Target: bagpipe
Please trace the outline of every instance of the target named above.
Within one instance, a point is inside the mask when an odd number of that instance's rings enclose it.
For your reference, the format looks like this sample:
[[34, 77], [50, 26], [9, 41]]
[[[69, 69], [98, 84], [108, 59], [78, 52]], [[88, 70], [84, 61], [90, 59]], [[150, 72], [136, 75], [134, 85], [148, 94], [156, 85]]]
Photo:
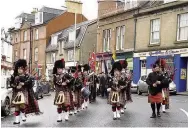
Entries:
[[25, 102], [24, 94], [23, 93], [22, 88], [23, 90], [23, 85], [19, 84], [22, 83], [24, 83], [30, 80], [26, 79], [25, 75], [19, 75], [21, 76], [16, 76], [15, 78], [15, 82], [14, 80], [15, 84], [14, 82], [15, 87], [17, 90], [18, 91], [15, 97], [12, 102], [13, 104], [18, 105], [26, 103]]

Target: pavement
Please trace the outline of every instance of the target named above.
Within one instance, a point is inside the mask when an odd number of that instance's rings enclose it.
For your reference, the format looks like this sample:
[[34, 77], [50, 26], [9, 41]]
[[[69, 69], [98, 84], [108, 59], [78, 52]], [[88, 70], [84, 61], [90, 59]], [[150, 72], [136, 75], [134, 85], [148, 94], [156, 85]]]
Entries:
[[38, 116], [31, 116], [27, 117], [27, 122], [23, 122], [19, 125], [13, 125], [14, 118], [13, 115], [8, 116], [1, 119], [1, 127], [57, 127], [188, 127], [188, 97], [180, 95], [170, 96], [170, 108], [166, 113], [162, 113], [160, 118], [152, 119], [150, 118], [151, 114], [151, 111], [147, 96], [143, 94], [140, 96], [136, 94], [133, 94], [133, 103], [128, 104], [124, 115], [121, 115], [121, 120], [113, 120], [113, 116], [110, 105], [108, 105], [106, 99], [102, 99], [101, 97], [97, 97], [96, 103], [89, 104], [89, 108], [80, 112], [76, 115], [70, 116], [70, 120], [67, 122], [64, 121], [60, 123], [56, 122], [57, 116], [56, 107], [53, 103], [54, 95], [53, 91], [51, 96], [46, 96], [42, 99], [38, 100], [39, 102], [40, 108], [45, 114]]
[[181, 95], [188, 96], [188, 91], [184, 92], [180, 92], [176, 94], [178, 95]]

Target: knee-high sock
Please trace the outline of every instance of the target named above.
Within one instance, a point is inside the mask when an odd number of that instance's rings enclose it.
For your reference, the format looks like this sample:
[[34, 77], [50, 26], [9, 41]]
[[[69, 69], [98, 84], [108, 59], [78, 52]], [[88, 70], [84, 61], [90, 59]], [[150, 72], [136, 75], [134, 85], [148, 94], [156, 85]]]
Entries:
[[117, 106], [117, 110], [120, 110], [121, 108], [121, 106]]
[[114, 105], [112, 105], [112, 111], [115, 112], [116, 110], [116, 106]]
[[20, 111], [15, 111], [14, 115], [17, 116], [19, 116], [20, 115]]
[[157, 112], [160, 112], [161, 103], [157, 103]]
[[155, 103], [151, 103], [152, 112], [155, 113]]
[[57, 108], [57, 111], [59, 114], [62, 113], [62, 108]]

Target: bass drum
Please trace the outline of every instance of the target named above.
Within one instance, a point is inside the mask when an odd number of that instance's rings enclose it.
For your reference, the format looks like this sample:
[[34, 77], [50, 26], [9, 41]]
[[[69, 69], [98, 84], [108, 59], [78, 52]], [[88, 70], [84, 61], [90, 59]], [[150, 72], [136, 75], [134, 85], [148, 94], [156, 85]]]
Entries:
[[82, 94], [84, 98], [88, 98], [91, 93], [88, 87], [83, 87], [81, 90]]

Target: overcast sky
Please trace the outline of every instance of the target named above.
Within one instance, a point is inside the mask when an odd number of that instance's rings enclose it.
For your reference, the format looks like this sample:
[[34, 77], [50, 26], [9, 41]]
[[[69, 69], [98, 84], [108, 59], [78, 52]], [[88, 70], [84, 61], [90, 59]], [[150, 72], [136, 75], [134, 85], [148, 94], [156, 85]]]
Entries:
[[[65, 0], [1, 0], [0, 5], [0, 12], [1, 18], [0, 23], [0, 27], [8, 28], [14, 25], [15, 20], [14, 20], [16, 16], [24, 12], [30, 13], [33, 9], [34, 8], [38, 8], [40, 9], [43, 5], [49, 7], [61, 9], [65, 9], [60, 6], [65, 6]], [[97, 18], [97, 0], [81, 0], [83, 3], [83, 13], [89, 20]]]

